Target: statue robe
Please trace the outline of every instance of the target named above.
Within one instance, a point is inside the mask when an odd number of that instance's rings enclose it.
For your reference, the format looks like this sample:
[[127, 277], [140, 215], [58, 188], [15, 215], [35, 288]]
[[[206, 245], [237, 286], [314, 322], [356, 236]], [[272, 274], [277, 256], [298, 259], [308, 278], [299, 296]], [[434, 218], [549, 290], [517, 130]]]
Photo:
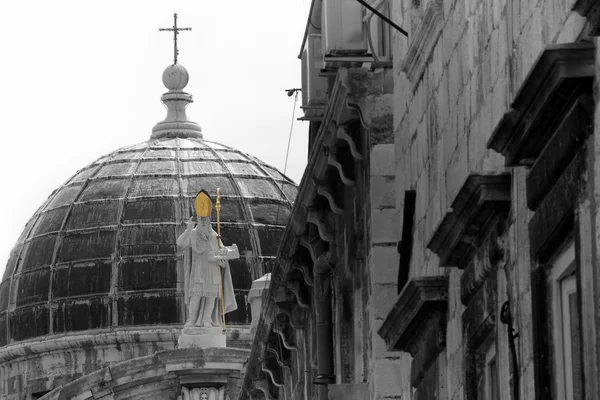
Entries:
[[[184, 273], [185, 301], [188, 306], [192, 296], [221, 298], [221, 275], [223, 280], [223, 305], [220, 300], [214, 310], [219, 310], [224, 304], [224, 312], [228, 313], [237, 309], [229, 265], [227, 260], [238, 258], [239, 254], [230, 247], [223, 246], [219, 249], [217, 240], [217, 233], [211, 228], [208, 232], [208, 242], [199, 234], [196, 227], [191, 231], [186, 229], [177, 239], [177, 245], [184, 248]], [[215, 257], [220, 252], [225, 253], [224, 267], [219, 266]], [[221, 312], [217, 320], [221, 320]]]

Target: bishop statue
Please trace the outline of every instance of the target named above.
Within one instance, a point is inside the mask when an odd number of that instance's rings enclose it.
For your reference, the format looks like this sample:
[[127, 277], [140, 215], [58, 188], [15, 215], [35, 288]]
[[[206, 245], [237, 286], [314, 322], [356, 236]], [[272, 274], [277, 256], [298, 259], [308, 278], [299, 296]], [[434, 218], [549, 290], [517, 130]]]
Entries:
[[224, 327], [224, 314], [237, 309], [228, 260], [239, 258], [239, 252], [236, 245], [224, 246], [221, 241], [220, 234], [220, 205], [219, 192], [217, 188], [217, 203], [218, 233], [212, 229], [210, 218], [213, 208], [213, 203], [209, 194], [203, 190], [198, 193], [195, 200], [195, 208], [197, 216], [197, 225], [193, 218], [186, 222], [186, 230], [177, 238], [177, 245], [184, 249], [184, 265], [185, 301], [188, 314], [184, 329], [189, 328], [209, 328]]

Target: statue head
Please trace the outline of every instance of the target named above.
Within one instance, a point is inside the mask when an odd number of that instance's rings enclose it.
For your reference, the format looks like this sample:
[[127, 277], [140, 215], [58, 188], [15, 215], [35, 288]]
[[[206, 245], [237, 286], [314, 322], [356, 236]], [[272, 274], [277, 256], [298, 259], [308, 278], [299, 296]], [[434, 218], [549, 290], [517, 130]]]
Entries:
[[198, 225], [202, 227], [210, 227], [210, 217], [203, 217], [199, 216], [198, 219]]

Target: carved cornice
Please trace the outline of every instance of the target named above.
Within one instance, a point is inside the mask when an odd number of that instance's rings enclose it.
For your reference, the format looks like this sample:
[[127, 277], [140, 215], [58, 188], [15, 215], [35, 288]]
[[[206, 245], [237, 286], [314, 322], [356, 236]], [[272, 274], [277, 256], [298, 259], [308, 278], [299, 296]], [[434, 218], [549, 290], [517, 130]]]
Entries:
[[411, 42], [404, 61], [401, 68], [406, 73], [407, 77], [413, 86], [420, 80], [428, 64], [428, 60], [442, 31], [443, 25], [443, 15], [442, 0], [430, 0], [418, 29], [411, 37]]
[[415, 388], [419, 384], [427, 370], [445, 347], [445, 338], [447, 315], [448, 287], [448, 278], [444, 276], [415, 278], [411, 279], [401, 292], [397, 301], [377, 333], [385, 340], [388, 350], [398, 350], [409, 352], [413, 357], [411, 368], [411, 383]]
[[481, 243], [490, 227], [489, 224], [496, 215], [506, 214], [510, 208], [511, 199], [510, 195], [511, 183], [510, 173], [500, 174], [471, 174], [467, 179], [454, 200], [451, 211], [447, 213], [430, 240], [427, 247], [439, 256], [439, 262], [441, 267], [453, 267], [464, 268], [470, 261], [475, 250], [480, 247]]
[[552, 135], [563, 114], [570, 108], [574, 100], [583, 93], [591, 92], [595, 74], [595, 48], [593, 44], [583, 42], [548, 46], [543, 52], [530, 71], [511, 106], [514, 111], [509, 119], [511, 123], [503, 120], [502, 129], [496, 129], [489, 140], [487, 146], [505, 156], [506, 165], [511, 166], [533, 163]]

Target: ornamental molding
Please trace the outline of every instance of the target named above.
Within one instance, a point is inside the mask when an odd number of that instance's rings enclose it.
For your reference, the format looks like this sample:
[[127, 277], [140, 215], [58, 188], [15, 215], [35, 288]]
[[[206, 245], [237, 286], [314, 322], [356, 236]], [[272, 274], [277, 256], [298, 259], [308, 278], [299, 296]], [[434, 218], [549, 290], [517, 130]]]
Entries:
[[453, 201], [451, 210], [447, 213], [429, 241], [427, 247], [439, 256], [439, 266], [444, 267], [457, 267], [463, 269], [470, 263], [476, 250], [480, 247], [493, 225], [491, 224], [498, 215], [506, 215], [510, 209], [511, 199], [511, 180], [510, 173], [503, 173], [499, 174], [470, 174]]
[[431, 0], [427, 6], [420, 25], [416, 32], [412, 35], [412, 39], [408, 49], [407, 54], [401, 68], [406, 74], [414, 88], [422, 76], [428, 63], [428, 61], [437, 41], [441, 34], [443, 27], [443, 8], [442, 0]]
[[506, 166], [531, 165], [535, 160], [554, 133], [564, 114], [569, 110], [576, 99], [583, 94], [592, 92], [595, 75], [595, 46], [591, 43], [582, 42], [548, 46], [542, 53], [525, 79], [511, 106], [512, 110], [502, 120], [488, 141], [486, 146], [505, 156]]
[[414, 278], [409, 281], [400, 294], [398, 299], [383, 324], [377, 333], [385, 340], [388, 351], [404, 351], [410, 353], [413, 358], [411, 366], [411, 385], [416, 388], [424, 377], [425, 373], [434, 362], [446, 345], [447, 304], [448, 300], [448, 276], [443, 276]]

